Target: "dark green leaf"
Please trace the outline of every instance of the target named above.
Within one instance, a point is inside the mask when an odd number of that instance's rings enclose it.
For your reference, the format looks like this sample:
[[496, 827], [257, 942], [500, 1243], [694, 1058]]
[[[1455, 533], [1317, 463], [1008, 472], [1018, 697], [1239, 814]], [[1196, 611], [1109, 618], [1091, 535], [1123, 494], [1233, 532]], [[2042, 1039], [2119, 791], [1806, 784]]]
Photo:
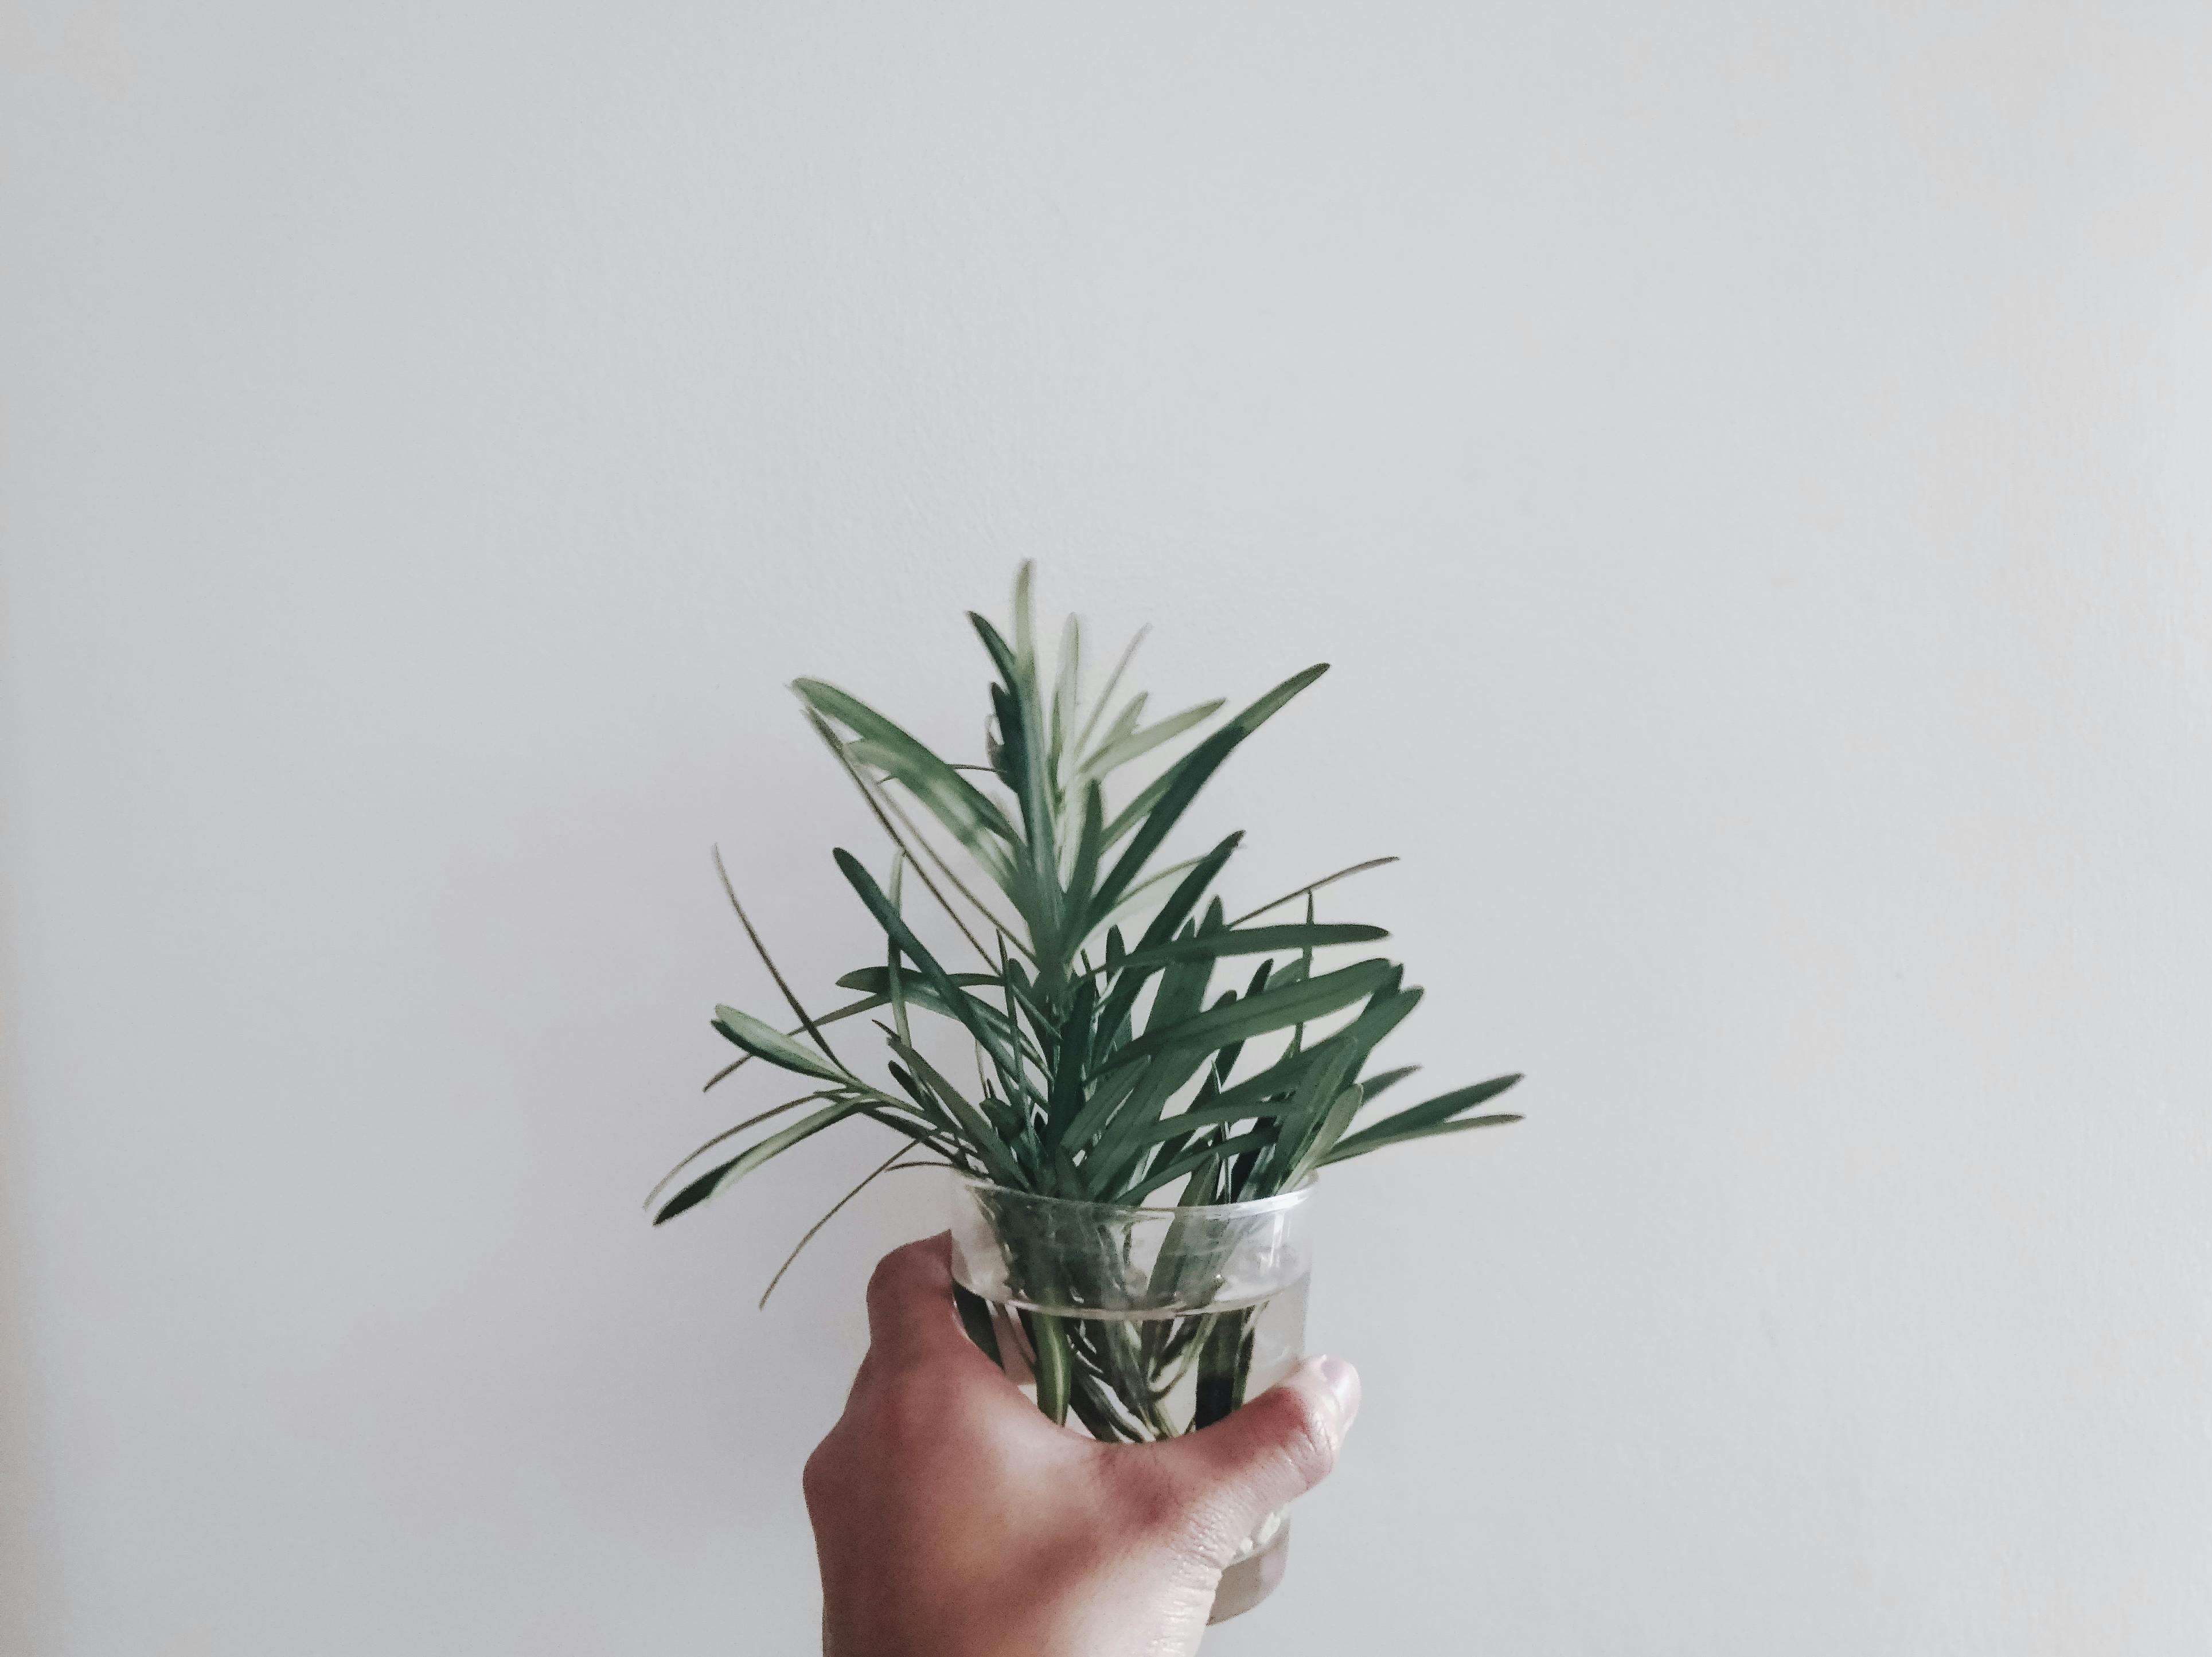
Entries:
[[[1168, 943], [1203, 895], [1206, 889], [1242, 841], [1243, 832], [1231, 833], [1194, 865], [1148, 925], [1136, 948], [1139, 953]], [[1121, 974], [1100, 1015], [1109, 1045], [1115, 1040], [1121, 1023], [1130, 1015], [1151, 974], [1146, 969]]]
[[717, 1005], [712, 1023], [726, 1038], [751, 1054], [787, 1070], [827, 1080], [849, 1083], [853, 1078], [830, 1060], [804, 1047], [759, 1019], [727, 1005]]
[[811, 707], [851, 728], [867, 747], [864, 756], [857, 746], [854, 754], [894, 775], [970, 851], [989, 847], [989, 835], [1012, 846], [1020, 841], [1001, 810], [943, 760], [893, 722], [847, 693], [821, 681], [801, 678], [793, 686]]
[[1382, 1093], [1418, 1071], [1420, 1066], [1409, 1065], [1382, 1071], [1362, 1079], [1359, 1083], [1364, 1102], [1370, 1104]]
[[1068, 1154], [1086, 1145], [1137, 1088], [1144, 1078], [1145, 1066], [1124, 1068], [1110, 1079], [1102, 1079], [1091, 1089], [1087, 1101], [1064, 1128], [1055, 1120], [1050, 1144], [1054, 1150]]
[[1368, 1143], [1425, 1129], [1468, 1111], [1504, 1092], [1523, 1077], [1517, 1072], [1455, 1089], [1410, 1108], [1352, 1134], [1337, 1148], [1342, 1154], [1357, 1154], [1356, 1149]]
[[862, 1101], [847, 1101], [834, 1104], [766, 1138], [685, 1187], [656, 1216], [653, 1223], [657, 1225], [709, 1199], [738, 1181], [755, 1168], [808, 1137], [863, 1109]]
[[660, 1194], [682, 1172], [703, 1154], [749, 1129], [805, 1103], [831, 1097], [840, 1089], [817, 1090], [774, 1106], [716, 1134], [686, 1155], [649, 1193], [642, 1206], [649, 1211]]
[[1006, 1143], [981, 1110], [964, 1096], [918, 1052], [893, 1037], [894, 1047], [940, 1105], [953, 1116], [971, 1143], [990, 1165], [995, 1178], [1018, 1186], [1023, 1183], [1022, 1172]]
[[[872, 998], [881, 998], [887, 993], [886, 968], [871, 966], [850, 971], [835, 980], [838, 986], [860, 991]], [[951, 973], [945, 975], [953, 983], [964, 987], [994, 986], [999, 983], [998, 974], [988, 973]], [[838, 1010], [818, 1022], [827, 1023], [835, 1018], [870, 1009], [867, 1003], [854, 1003], [850, 1007]]]
[[1347, 1123], [1352, 1111], [1343, 1109], [1344, 1084], [1359, 1060], [1360, 1053], [1349, 1043], [1327, 1043], [1316, 1047], [1316, 1063], [1303, 1077], [1289, 1107], [1279, 1120], [1275, 1137], [1279, 1156], [1270, 1169], [1269, 1189], [1285, 1189], [1305, 1168], [1326, 1127], [1340, 1114]]
[[1201, 1048], [1208, 1053], [1229, 1041], [1250, 1039], [1332, 1013], [1371, 992], [1389, 978], [1393, 969], [1387, 961], [1376, 960], [1357, 963], [1300, 983], [1272, 985], [1260, 995], [1225, 1007], [1206, 1011], [1168, 1029], [1151, 1029], [1110, 1057], [1105, 1065], [1109, 1069], [1170, 1047]]
[[1347, 924], [1297, 925], [1219, 931], [1191, 938], [1176, 940], [1133, 953], [1121, 964], [1126, 968], [1142, 970], [1172, 962], [1248, 956], [1376, 941], [1389, 937], [1387, 930], [1369, 925]]
[[1224, 1126], [1245, 1120], [1267, 1120], [1281, 1116], [1292, 1108], [1292, 1101], [1285, 1099], [1270, 1102], [1200, 1105], [1153, 1122], [1137, 1136], [1139, 1145], [1171, 1140], [1179, 1134], [1212, 1126]]
[[[1279, 685], [1164, 774], [1165, 786], [1136, 825], [1129, 845], [1100, 886], [1099, 903], [1109, 904], [1129, 885], [1210, 777], [1233, 749], [1274, 713], [1328, 670], [1325, 663], [1309, 669]], [[1119, 837], [1109, 824], [1105, 842], [1112, 846]]]
[[[870, 990], [868, 998], [840, 1010], [835, 1017], [875, 1011], [890, 1005], [888, 966], [857, 969], [836, 980], [842, 987]], [[909, 968], [900, 972], [901, 993], [910, 1005], [921, 1006], [944, 1017], [966, 1023], [963, 1012], [944, 1003], [934, 983]], [[963, 997], [1001, 1041], [1012, 1041], [1015, 1033], [1000, 1008], [973, 995]], [[958, 974], [947, 975], [957, 984], [994, 986], [1000, 982], [997, 974]]]
[[1093, 889], [1097, 876], [1104, 809], [1099, 789], [1094, 782], [1084, 789], [1075, 860], [1067, 883], [1063, 937], [1060, 944], [1062, 959], [1073, 961], [1091, 929]]
[[1213, 1145], [1193, 1150], [1159, 1168], [1148, 1171], [1116, 1200], [1134, 1204], [1142, 1202], [1146, 1196], [1210, 1162], [1246, 1149], [1265, 1144], [1272, 1137], [1268, 1130], [1254, 1130]]
[[936, 989], [939, 998], [968, 1029], [1003, 1071], [1009, 1068], [1012, 1061], [972, 998], [959, 991], [935, 958], [919, 940], [864, 866], [845, 849], [835, 848], [832, 853], [839, 867], [887, 934]]
[[1324, 1166], [1358, 1156], [1398, 1143], [1509, 1124], [1524, 1120], [1516, 1114], [1498, 1114], [1435, 1125], [1431, 1126], [1370, 1137], [1369, 1131], [1345, 1138], [1322, 1161]]
[[[1328, 670], [1323, 663], [1287, 679], [1245, 709], [1224, 728], [1164, 773], [1115, 817], [1106, 830], [1105, 843], [1110, 847], [1139, 825], [1155, 846], [1202, 783], [1231, 749]], [[1187, 782], [1190, 784], [1167, 822], [1153, 835], [1152, 823], [1170, 793], [1182, 791]], [[1130, 868], [1132, 874], [1150, 853], [1149, 847]]]
[[1328, 1152], [1336, 1145], [1363, 1102], [1360, 1089], [1353, 1086], [1343, 1089], [1280, 1182], [1281, 1189], [1295, 1189], [1326, 1157]]

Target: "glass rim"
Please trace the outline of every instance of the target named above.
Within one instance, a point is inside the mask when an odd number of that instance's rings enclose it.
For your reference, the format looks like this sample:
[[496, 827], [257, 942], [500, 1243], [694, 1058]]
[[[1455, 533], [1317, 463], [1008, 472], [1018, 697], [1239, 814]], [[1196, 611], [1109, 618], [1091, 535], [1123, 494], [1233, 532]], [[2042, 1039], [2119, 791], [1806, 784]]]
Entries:
[[1161, 1205], [1114, 1203], [1086, 1199], [1066, 1198], [1004, 1185], [981, 1176], [956, 1172], [956, 1182], [973, 1191], [1016, 1198], [1066, 1209], [1096, 1211], [1111, 1214], [1148, 1216], [1237, 1216], [1261, 1214], [1301, 1205], [1315, 1193], [1319, 1176], [1316, 1170], [1291, 1190], [1267, 1197], [1228, 1203], [1200, 1205]]

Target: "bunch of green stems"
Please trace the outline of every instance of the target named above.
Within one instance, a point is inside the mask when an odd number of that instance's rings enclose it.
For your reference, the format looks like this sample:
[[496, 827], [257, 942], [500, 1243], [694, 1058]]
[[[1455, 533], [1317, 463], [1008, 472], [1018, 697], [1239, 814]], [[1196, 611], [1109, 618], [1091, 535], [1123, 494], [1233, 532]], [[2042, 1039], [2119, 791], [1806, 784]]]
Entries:
[[[1377, 955], [1323, 968], [1320, 953], [1381, 942], [1382, 928], [1316, 919], [1316, 894], [1389, 858], [1341, 869], [1231, 920], [1217, 887], [1243, 839], [1233, 833], [1196, 857], [1162, 863], [1169, 835], [1228, 755], [1327, 671], [1324, 664], [1296, 674], [1186, 746], [1118, 807], [1108, 797], [1119, 773], [1213, 720], [1224, 704], [1211, 701], [1146, 724], [1144, 693], [1115, 702], [1138, 635], [1095, 696], [1085, 694], [1080, 626], [1068, 619], [1048, 685], [1031, 622], [1030, 570], [1017, 577], [1012, 637], [970, 614], [994, 671], [984, 764], [950, 763], [872, 707], [817, 679], [796, 683], [805, 716], [854, 783], [892, 847], [884, 881], [842, 847], [833, 857], [884, 937], [882, 958], [836, 980], [856, 998], [814, 1017], [776, 968], [723, 871], [732, 904], [796, 1021], [789, 1027], [721, 1005], [712, 1022], [742, 1053], [708, 1087], [755, 1059], [807, 1079], [810, 1089], [736, 1125], [691, 1153], [647, 1200], [658, 1224], [723, 1193], [782, 1151], [848, 1118], [868, 1118], [899, 1135], [900, 1147], [856, 1187], [899, 1167], [943, 1166], [1009, 1189], [1115, 1205], [1237, 1203], [1294, 1189], [1327, 1165], [1392, 1144], [1519, 1120], [1480, 1108], [1520, 1078], [1509, 1075], [1459, 1088], [1362, 1125], [1358, 1116], [1413, 1069], [1366, 1070], [1372, 1052], [1420, 1000], [1398, 964]], [[1120, 1337], [1032, 1313], [1023, 1322], [1042, 1409], [1062, 1420], [1073, 1403], [1094, 1434], [1151, 1436], [1161, 1381], [1196, 1363], [1200, 1415], [1209, 1419], [1240, 1401], [1249, 1347], [1249, 1319], [1226, 1312], [1123, 1351]], [[919, 1015], [945, 1022], [974, 1056], [976, 1083], [964, 1087], [927, 1056], [915, 1036]], [[884, 1080], [871, 1079], [832, 1042], [832, 1027], [872, 1015], [887, 1050]], [[957, 971], [922, 939], [910, 914], [909, 876], [972, 958]], [[734, 1138], [809, 1105], [812, 1109], [718, 1161]], [[1241, 983], [1214, 991], [1215, 976], [1239, 960]], [[969, 1305], [969, 1328], [986, 1339], [989, 1320]], [[1266, 920], [1302, 903], [1303, 919]]]

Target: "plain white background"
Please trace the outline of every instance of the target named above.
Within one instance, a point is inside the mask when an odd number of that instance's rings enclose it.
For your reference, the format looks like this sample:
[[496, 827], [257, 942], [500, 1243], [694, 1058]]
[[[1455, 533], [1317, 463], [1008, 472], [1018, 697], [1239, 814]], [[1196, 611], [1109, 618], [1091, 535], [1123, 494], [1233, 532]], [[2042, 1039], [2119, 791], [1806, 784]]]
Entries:
[[1363, 1367], [1368, 1404], [1340, 1474], [1302, 1509], [1289, 1583], [1209, 1653], [2199, 1654], [2212, 1646], [2212, 17], [2196, 4], [899, 7], [665, 3], [15, 4], [0, 22], [0, 466], [4, 466], [4, 1646], [30, 1657], [798, 1653], [818, 1613], [796, 1472], [842, 1398], [872, 1256], [939, 1222], [925, 1176], [841, 1216], [764, 1314], [751, 1302], [782, 1249], [878, 1150], [872, 1129], [818, 1141], [732, 1200], [655, 1234], [636, 1203], [668, 1161], [763, 1094], [702, 1096], [713, 1001], [769, 1002], [707, 861], [720, 841], [796, 978], [816, 991], [873, 948], [827, 856], [872, 831], [780, 687], [811, 672], [884, 701], [948, 747], [978, 737], [983, 665], [958, 613], [999, 607], [1018, 558], [1109, 637], [1155, 622], [1141, 678], [1165, 698], [1250, 694], [1315, 659], [1337, 671], [1222, 774], [1188, 838], [1249, 827], [1251, 900], [1365, 854], [1403, 854], [1342, 910], [1384, 921], [1431, 999], [1390, 1050], [1443, 1081], [1525, 1069], [1528, 1124], [1333, 1174], [1312, 1333]]

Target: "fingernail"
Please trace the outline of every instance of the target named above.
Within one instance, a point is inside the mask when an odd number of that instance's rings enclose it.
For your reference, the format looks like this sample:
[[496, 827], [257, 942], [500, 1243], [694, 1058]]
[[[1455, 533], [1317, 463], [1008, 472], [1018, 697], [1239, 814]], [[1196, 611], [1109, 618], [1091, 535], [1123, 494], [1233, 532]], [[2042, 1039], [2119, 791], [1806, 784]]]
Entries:
[[1332, 1356], [1324, 1356], [1317, 1360], [1316, 1369], [1335, 1400], [1340, 1413], [1339, 1431], [1340, 1439], [1350, 1429], [1358, 1413], [1361, 1395], [1361, 1386], [1357, 1369], [1343, 1359]]

